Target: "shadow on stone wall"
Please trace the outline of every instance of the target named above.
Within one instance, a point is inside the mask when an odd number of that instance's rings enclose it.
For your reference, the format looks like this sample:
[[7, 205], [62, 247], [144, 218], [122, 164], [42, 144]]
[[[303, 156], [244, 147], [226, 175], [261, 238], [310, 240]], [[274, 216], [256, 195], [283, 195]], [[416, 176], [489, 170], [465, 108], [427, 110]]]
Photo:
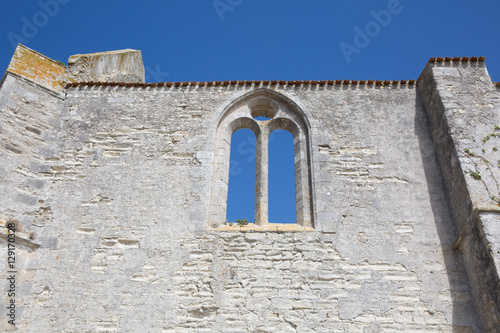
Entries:
[[458, 232], [455, 225], [449, 203], [449, 199], [446, 194], [444, 182], [437, 159], [439, 153], [436, 149], [432, 138], [426, 113], [423, 104], [417, 95], [415, 113], [415, 125], [414, 132], [418, 139], [420, 154], [422, 159], [431, 208], [433, 213], [436, 230], [440, 240], [444, 263], [448, 278], [449, 284], [449, 288], [446, 292], [451, 293], [452, 303], [451, 305], [453, 332], [482, 332], [476, 308], [473, 303], [469, 281], [463, 261], [462, 254], [453, 250], [453, 245], [458, 237]]

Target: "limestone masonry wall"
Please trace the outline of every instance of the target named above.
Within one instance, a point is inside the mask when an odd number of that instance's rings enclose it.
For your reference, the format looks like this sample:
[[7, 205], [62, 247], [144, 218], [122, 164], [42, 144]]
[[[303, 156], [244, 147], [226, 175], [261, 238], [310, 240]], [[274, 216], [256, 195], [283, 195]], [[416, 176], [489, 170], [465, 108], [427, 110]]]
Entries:
[[[3, 228], [0, 244], [7, 252], [9, 230], [6, 226], [16, 220], [16, 325], [9, 324], [8, 308], [0, 307], [0, 330], [24, 332], [456, 332], [498, 332], [498, 232], [495, 180], [498, 172], [493, 148], [499, 138], [492, 135], [485, 150], [492, 165], [477, 170], [484, 178], [475, 182], [469, 172], [468, 156], [455, 157], [453, 171], [447, 170], [445, 151], [457, 155], [467, 147], [479, 156], [483, 137], [494, 130], [498, 115], [499, 93], [489, 80], [482, 61], [477, 68], [472, 62], [454, 63], [466, 82], [445, 78], [439, 64], [429, 63], [418, 84], [319, 84], [263, 83], [164, 86], [104, 84], [74, 84], [60, 91], [48, 89], [19, 74], [7, 71], [0, 87], [0, 220]], [[233, 102], [264, 92], [292, 103], [307, 122], [313, 227], [210, 227], [210, 205], [213, 195], [218, 120]], [[9, 304], [8, 255], [1, 255], [2, 304]], [[443, 128], [438, 121], [451, 102], [465, 107]], [[463, 125], [463, 138], [472, 140], [461, 146], [453, 131]], [[483, 204], [483, 211], [471, 196], [477, 186]], [[110, 69], [103, 52], [100, 68]], [[65, 81], [74, 82], [69, 68]], [[125, 72], [114, 76], [129, 77]]]

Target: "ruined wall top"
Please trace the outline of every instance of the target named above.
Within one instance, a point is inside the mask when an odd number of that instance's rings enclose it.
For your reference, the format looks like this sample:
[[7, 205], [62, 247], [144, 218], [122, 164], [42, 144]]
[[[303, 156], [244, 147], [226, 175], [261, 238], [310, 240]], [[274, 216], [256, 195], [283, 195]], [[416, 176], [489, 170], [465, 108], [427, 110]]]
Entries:
[[56, 93], [60, 93], [68, 83], [91, 82], [139, 83], [144, 83], [145, 79], [145, 74], [142, 56], [140, 51], [130, 49], [96, 53], [72, 55], [68, 60], [68, 64], [67, 68], [63, 63], [51, 59], [23, 45], [19, 44], [5, 73], [13, 74], [43, 87]]
[[73, 82], [113, 82], [136, 83], [141, 83], [145, 82], [145, 72], [142, 58], [141, 51], [129, 49], [121, 50], [88, 54], [84, 54], [72, 55], [68, 60], [68, 66], [67, 73]]
[[7, 72], [24, 78], [52, 91], [59, 92], [63, 90], [67, 80], [65, 72], [65, 66], [35, 51], [30, 49], [23, 45], [19, 44], [15, 51], [15, 52], [7, 69]]

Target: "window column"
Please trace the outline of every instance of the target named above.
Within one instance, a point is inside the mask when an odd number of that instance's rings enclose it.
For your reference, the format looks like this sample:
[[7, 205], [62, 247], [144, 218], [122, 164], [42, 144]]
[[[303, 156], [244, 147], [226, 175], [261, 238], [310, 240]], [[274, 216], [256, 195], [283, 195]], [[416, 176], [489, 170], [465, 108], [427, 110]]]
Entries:
[[264, 225], [268, 223], [268, 148], [269, 128], [267, 125], [268, 121], [264, 122], [259, 122], [260, 132], [257, 138], [256, 151], [256, 187], [255, 196], [256, 194], [255, 203], [255, 223], [258, 225]]

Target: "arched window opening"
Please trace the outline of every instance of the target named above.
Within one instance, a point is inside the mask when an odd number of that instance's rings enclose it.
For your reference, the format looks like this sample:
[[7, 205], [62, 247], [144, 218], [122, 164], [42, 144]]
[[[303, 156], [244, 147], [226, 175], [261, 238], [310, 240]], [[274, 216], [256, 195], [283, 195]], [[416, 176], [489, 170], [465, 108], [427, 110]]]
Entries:
[[255, 186], [256, 164], [256, 137], [253, 131], [246, 128], [235, 131], [231, 138], [230, 158], [229, 169], [228, 193], [226, 221], [235, 223], [237, 219], [246, 219], [251, 222], [254, 222], [255, 210]]
[[[296, 223], [301, 226], [314, 226], [314, 206], [312, 193], [310, 134], [308, 122], [303, 111], [293, 101], [279, 93], [266, 89], [257, 89], [239, 97], [224, 107], [216, 120], [212, 182], [212, 190], [210, 196], [210, 212], [209, 227], [218, 227], [228, 220], [233, 223], [236, 219], [248, 219], [261, 227], [269, 223]], [[274, 150], [283, 151], [279, 144], [276, 149], [273, 144], [269, 145], [270, 134], [277, 130], [274, 136], [283, 129], [288, 142], [286, 150], [291, 151], [287, 166], [278, 166], [284, 162]], [[275, 177], [271, 174], [271, 200], [269, 196], [269, 155], [271, 155], [271, 172], [279, 175], [285, 168], [293, 171], [287, 172], [289, 176], [285, 182], [289, 190], [284, 190], [275, 184]], [[287, 215], [280, 216], [284, 207], [281, 200], [287, 198], [292, 203], [286, 204]], [[278, 172], [273, 171], [275, 163], [274, 159], [277, 154]], [[271, 204], [271, 218], [269, 218], [269, 200]], [[239, 141], [240, 131], [243, 138]], [[248, 140], [249, 134], [252, 141]], [[290, 134], [293, 139], [291, 144]]]
[[294, 140], [292, 134], [288, 131], [280, 129], [276, 129], [270, 134], [268, 142], [269, 148], [269, 179], [268, 183], [269, 189], [269, 223], [296, 223], [297, 220], [295, 182]]

